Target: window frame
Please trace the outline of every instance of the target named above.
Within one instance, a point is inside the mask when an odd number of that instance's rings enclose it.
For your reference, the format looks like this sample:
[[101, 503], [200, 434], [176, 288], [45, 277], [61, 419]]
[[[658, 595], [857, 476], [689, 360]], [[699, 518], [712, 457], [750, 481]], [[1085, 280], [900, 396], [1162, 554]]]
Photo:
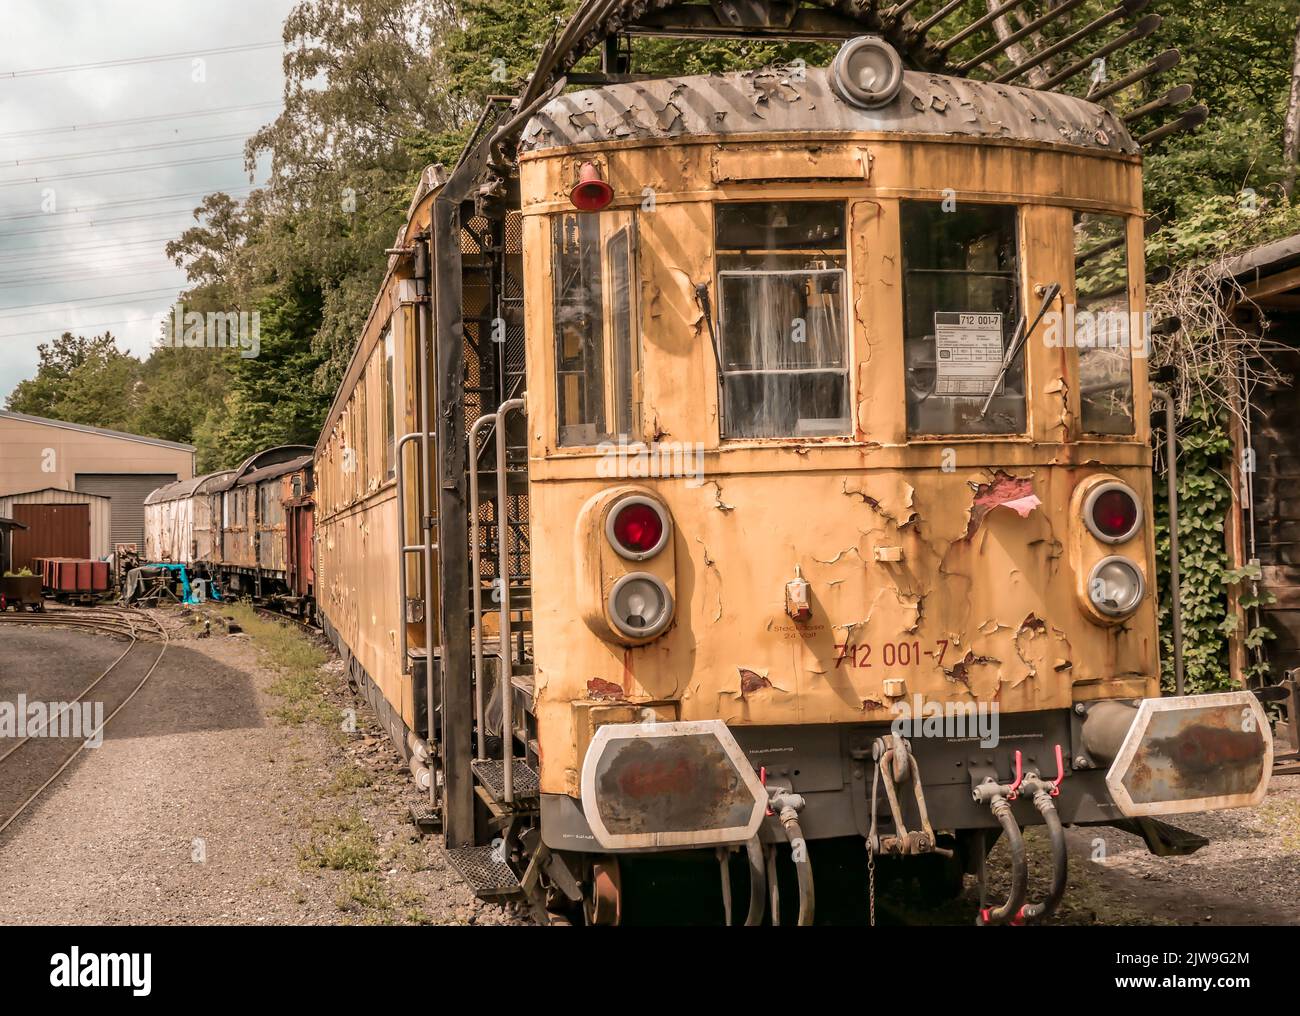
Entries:
[[[628, 237], [627, 281], [630, 360], [632, 383], [628, 445], [642, 440], [642, 335], [640, 312], [639, 232], [634, 208], [608, 208], [598, 212], [558, 211], [547, 216], [547, 246], [552, 278], [550, 293], [551, 390], [554, 401], [554, 437], [556, 450], [568, 453], [594, 449], [621, 440], [617, 430], [618, 402], [615, 343], [615, 303], [612, 288], [610, 243], [625, 231]], [[601, 347], [592, 351], [591, 362], [583, 371], [561, 371], [563, 342], [558, 311], [564, 281], [561, 270], [561, 249], [557, 240], [568, 216], [580, 220], [589, 217], [597, 222], [591, 260], [598, 277], [600, 322], [591, 330]], [[594, 383], [590, 401], [584, 405], [584, 415], [591, 416], [594, 405], [599, 407], [600, 420], [579, 422], [570, 426], [596, 426], [594, 441], [565, 440], [565, 378], [585, 372], [591, 366], [597, 366], [601, 376]]]
[[[710, 202], [710, 242], [712, 250], [713, 315], [717, 336], [716, 357], [712, 348], [712, 337], [705, 337], [710, 344], [708, 355], [715, 373], [722, 372], [715, 385], [718, 447], [773, 444], [805, 444], [811, 441], [854, 441], [856, 431], [853, 408], [855, 404], [856, 356], [855, 330], [851, 313], [850, 289], [855, 285], [855, 269], [850, 238], [852, 206], [857, 198], [839, 193], [824, 195], [803, 195], [779, 200], [782, 205], [807, 204], [837, 205], [842, 213], [843, 230], [842, 267], [823, 269], [737, 269], [720, 267], [721, 258], [733, 253], [732, 248], [721, 248], [718, 242], [718, 209], [728, 206], [766, 204], [755, 195], [741, 195], [728, 199], [715, 199]], [[724, 277], [815, 275], [840, 275], [839, 315], [843, 325], [841, 339], [842, 366], [838, 368], [805, 368], [738, 370], [727, 370], [726, 329], [726, 310], [722, 282]], [[799, 374], [842, 375], [844, 379], [846, 428], [841, 433], [767, 436], [728, 434], [725, 377], [795, 375]], [[764, 251], [764, 254], [795, 254], [799, 251]]]
[[[943, 431], [913, 431], [911, 421], [911, 398], [908, 381], [907, 355], [908, 349], [908, 274], [937, 271], [932, 269], [909, 269], [907, 261], [905, 211], [909, 204], [942, 205], [946, 199], [941, 195], [902, 195], [897, 200], [897, 212], [900, 297], [901, 342], [903, 366], [901, 385], [904, 439], [908, 444], [936, 442], [1032, 440], [1034, 414], [1029, 342], [1025, 343], [1020, 352], [1024, 423], [1020, 430], [979, 432]], [[1014, 316], [1003, 322], [1004, 344], [1014, 335], [1021, 316], [1025, 316], [1027, 328], [1033, 313], [1028, 298], [1029, 290], [1026, 259], [1027, 249], [1026, 227], [1030, 219], [1029, 210], [1035, 204], [1022, 200], [993, 200], [972, 198], [961, 201], [956, 207], [971, 206], [1012, 210], [1014, 217], [1015, 269], [1010, 275], [1014, 283]], [[1001, 274], [973, 271], [964, 274], [994, 276]], [[950, 313], [995, 313], [990, 311], [959, 311]], [[1001, 383], [1005, 390], [1005, 377]]]
[[[1102, 348], [1095, 345], [1084, 348], [1078, 345], [1078, 316], [1084, 310], [1079, 293], [1079, 257], [1082, 252], [1075, 250], [1071, 255], [1071, 293], [1075, 308], [1073, 334], [1069, 336], [1069, 344], [1072, 348], [1073, 366], [1078, 389], [1077, 422], [1079, 439], [1085, 441], [1129, 441], [1138, 439], [1137, 376], [1134, 361], [1134, 342], [1147, 342], [1142, 318], [1135, 320], [1135, 311], [1133, 221], [1136, 217], [1127, 211], [1100, 210], [1071, 207], [1072, 225], [1077, 231], [1079, 217], [1085, 215], [1104, 220], [1112, 220], [1120, 226], [1122, 242], [1118, 247], [1124, 251], [1123, 287], [1115, 296], [1122, 295], [1125, 318], [1125, 335], [1127, 340], [1128, 408], [1129, 429], [1125, 431], [1110, 431], [1090, 429], [1085, 425], [1084, 374], [1084, 354]], [[1095, 343], [1098, 333], [1094, 326], [1092, 334]], [[1138, 336], [1133, 335], [1135, 323], [1138, 327]], [[1095, 313], [1090, 306], [1087, 311]]]

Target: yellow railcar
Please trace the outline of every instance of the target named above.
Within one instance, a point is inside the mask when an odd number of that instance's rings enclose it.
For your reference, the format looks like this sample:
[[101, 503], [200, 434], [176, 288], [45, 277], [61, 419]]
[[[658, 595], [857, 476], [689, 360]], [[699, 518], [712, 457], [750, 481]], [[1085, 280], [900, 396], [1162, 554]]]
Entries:
[[[628, 915], [640, 866], [719, 853], [726, 885], [750, 894], [747, 921], [813, 920], [818, 852], [856, 842], [864, 874], [883, 856], [933, 863], [950, 884], [981, 870], [996, 833], [1008, 837], [1015, 860], [1010, 895], [980, 911], [995, 924], [1048, 915], [1065, 887], [1064, 824], [1120, 825], [1164, 849], [1174, 832], [1155, 817], [1258, 802], [1272, 766], [1267, 720], [1250, 694], [1159, 699], [1140, 142], [1104, 100], [1169, 67], [1168, 56], [1081, 96], [1050, 90], [1092, 66], [1076, 53], [1008, 67], [1005, 46], [955, 61], [992, 23], [980, 16], [941, 42], [929, 37], [961, 4], [912, 17], [913, 6], [752, 4], [682, 9], [595, 3], [582, 6], [514, 103], [493, 105], [454, 170], [426, 172], [356, 356], [316, 449], [318, 586], [325, 624], [423, 783], [452, 860], [483, 896], [523, 896], [538, 914], [610, 922]], [[846, 39], [832, 64], [656, 79], [629, 73], [618, 38], [644, 34]], [[1048, 897], [1027, 902], [1022, 826], [1047, 823], [1057, 861]], [[1103, 56], [1157, 27], [1130, 1], [1095, 25]], [[603, 39], [602, 72], [577, 73], [572, 63]], [[1195, 109], [1141, 137], [1150, 143], [1203, 115]], [[730, 891], [706, 904], [731, 919]]]

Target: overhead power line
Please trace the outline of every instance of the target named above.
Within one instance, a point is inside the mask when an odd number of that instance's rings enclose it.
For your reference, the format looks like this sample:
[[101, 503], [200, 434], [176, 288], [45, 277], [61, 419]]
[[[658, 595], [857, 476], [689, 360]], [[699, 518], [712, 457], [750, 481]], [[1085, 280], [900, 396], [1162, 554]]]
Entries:
[[153, 163], [107, 169], [65, 174], [58, 174], [12, 181], [0, 182], [0, 187], [7, 187], [38, 184], [60, 180], [95, 177], [189, 165], [205, 164], [244, 158], [242, 152], [232, 154]]
[[204, 190], [102, 202], [84, 205], [79, 204], [60, 211], [50, 212], [39, 211], [7, 216], [0, 216], [0, 222], [30, 219], [45, 219], [77, 214], [85, 214], [93, 210], [143, 204], [150, 204], [168, 200], [176, 200], [190, 198], [202, 198], [214, 193], [220, 192], [233, 195], [253, 190], [253, 185], [241, 185], [234, 187], [213, 186]]
[[[85, 276], [77, 276], [69, 272], [33, 277], [10, 282], [0, 281], [0, 289], [7, 289], [25, 286], [36, 288], [51, 285], [76, 283], [80, 285], [88, 281], [99, 281]], [[111, 276], [104, 277], [104, 281], [143, 276], [158, 276], [183, 270], [173, 265], [167, 268], [152, 268], [145, 270], [115, 273]]]
[[[49, 310], [18, 314], [11, 314], [10, 311], [24, 311], [33, 308], [47, 308], [58, 310], [74, 304], [103, 301], [116, 301], [128, 297], [138, 297], [179, 292], [176, 286], [149, 290], [120, 293], [112, 293], [99, 296], [85, 297], [62, 301], [53, 301], [6, 307], [0, 307], [0, 318], [39, 316], [38, 313], [49, 313]], [[117, 306], [122, 304], [113, 302], [102, 302], [98, 306]], [[137, 301], [128, 299], [128, 303]]]
[[174, 113], [152, 115], [38, 129], [27, 131], [15, 131], [0, 133], [0, 139], [39, 137], [55, 134], [82, 132], [93, 130], [168, 121], [221, 115], [234, 112], [242, 112], [281, 106], [282, 101], [272, 101]]
[[20, 338], [34, 335], [59, 334], [66, 332], [78, 333], [118, 325], [159, 321], [162, 313], [147, 317], [138, 317], [98, 323], [73, 325], [60, 325], [20, 332], [6, 332], [0, 329], [0, 339], [7, 338]]
[[242, 131], [222, 135], [127, 146], [84, 152], [10, 160], [0, 164], [0, 168], [15, 168], [35, 163], [40, 164], [117, 155], [143, 151], [152, 151], [234, 140], [247, 139], [248, 133]]
[[94, 219], [83, 222], [76, 222], [24, 230], [0, 231], [0, 238], [7, 237], [65, 232], [73, 230], [99, 228], [121, 223], [137, 222], [181, 216], [192, 216], [193, 208], [188, 206], [170, 210], [144, 214]]
[[14, 79], [62, 73], [186, 59], [276, 48], [282, 48], [283, 42], [278, 40], [273, 42], [252, 43], [204, 50], [197, 50], [111, 60], [0, 72], [0, 79]]
[[177, 237], [173, 233], [156, 236], [126, 239], [119, 241], [99, 240], [92, 243], [64, 246], [39, 246], [27, 248], [20, 248], [15, 251], [0, 249], [0, 263], [16, 261], [25, 261], [42, 257], [59, 257], [70, 254], [78, 254], [90, 252], [103, 252], [155, 243], [162, 244]]

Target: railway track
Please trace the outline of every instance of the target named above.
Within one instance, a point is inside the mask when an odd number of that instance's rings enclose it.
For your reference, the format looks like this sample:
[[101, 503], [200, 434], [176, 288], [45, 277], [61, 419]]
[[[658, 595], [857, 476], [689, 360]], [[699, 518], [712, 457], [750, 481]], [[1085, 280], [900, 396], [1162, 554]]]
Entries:
[[[95, 632], [125, 643], [122, 652], [72, 699], [59, 695], [57, 706], [25, 723], [12, 741], [0, 740], [0, 837], [51, 786], [91, 742], [101, 739], [106, 726], [134, 698], [154, 674], [169, 648], [171, 637], [165, 625], [145, 613], [127, 608], [106, 607], [84, 609], [66, 608], [34, 614], [0, 614], [0, 624], [20, 624], [35, 627], [58, 627]], [[39, 701], [40, 693], [26, 692], [28, 703]]]

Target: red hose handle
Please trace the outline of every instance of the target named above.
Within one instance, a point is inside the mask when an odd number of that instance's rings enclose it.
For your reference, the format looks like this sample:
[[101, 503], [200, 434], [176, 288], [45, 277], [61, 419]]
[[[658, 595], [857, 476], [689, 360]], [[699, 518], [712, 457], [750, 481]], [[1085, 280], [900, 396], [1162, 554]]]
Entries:
[[1050, 796], [1054, 797], [1059, 796], [1060, 790], [1060, 785], [1065, 776], [1065, 772], [1063, 764], [1063, 756], [1061, 744], [1055, 744], [1055, 752], [1058, 774], [1052, 785], [1050, 792]]
[[1015, 779], [1007, 795], [1007, 800], [1015, 800], [1018, 796], [1018, 789], [1021, 785], [1023, 781], [1023, 775], [1022, 754], [1020, 750], [1015, 751]]

